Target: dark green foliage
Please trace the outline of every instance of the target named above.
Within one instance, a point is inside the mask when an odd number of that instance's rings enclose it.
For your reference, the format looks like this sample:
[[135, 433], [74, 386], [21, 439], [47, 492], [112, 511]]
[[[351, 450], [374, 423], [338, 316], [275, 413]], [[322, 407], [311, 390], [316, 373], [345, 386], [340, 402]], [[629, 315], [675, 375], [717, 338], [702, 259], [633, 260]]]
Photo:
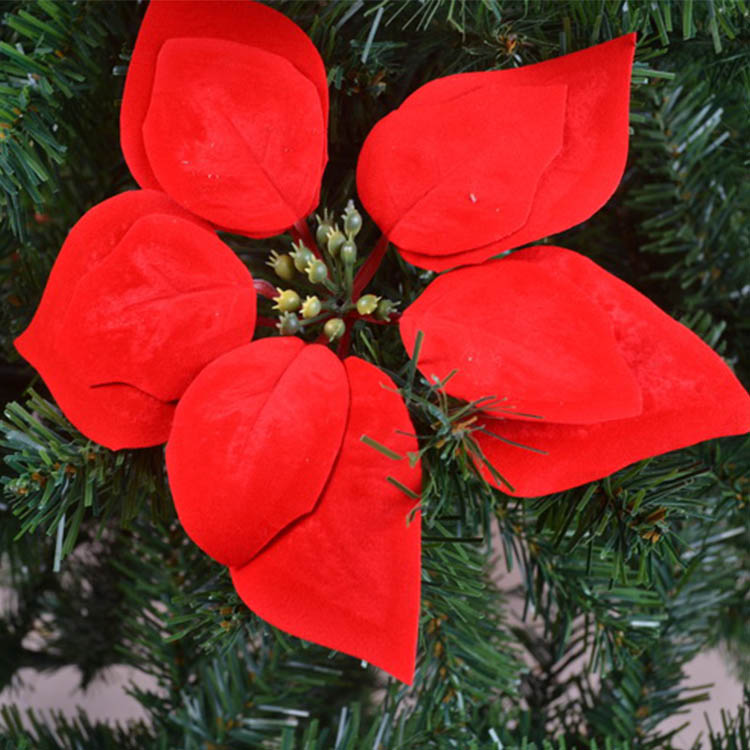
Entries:
[[[49, 716], [31, 712], [23, 717], [15, 707], [3, 707], [0, 711], [3, 723], [8, 729], [5, 739], [0, 735], [0, 749], [9, 750], [141, 750], [145, 747], [152, 747], [157, 750], [160, 746], [152, 743], [155, 738], [144, 724], [133, 724], [126, 728], [121, 726], [115, 727], [105, 724], [91, 722], [82, 710], [74, 719], [66, 717], [61, 713], [53, 713]], [[24, 718], [31, 726], [31, 730], [27, 730], [23, 723]], [[161, 746], [165, 750], [167, 745]]]
[[55, 255], [70, 226], [93, 204], [125, 187], [130, 180], [118, 149], [119, 100], [127, 59], [140, 15], [137, 4], [125, 2], [65, 2], [42, 0], [35, 2], [5, 3], [0, 43], [0, 287], [3, 293], [0, 346], [6, 357], [11, 353], [10, 336], [18, 334], [27, 323], [37, 303]]
[[41, 529], [48, 535], [56, 532], [55, 568], [59, 569], [60, 560], [74, 548], [82, 522], [89, 515], [100, 518], [103, 524], [113, 512], [124, 525], [138, 515], [145, 500], [150, 499], [154, 511], [164, 512], [168, 499], [160, 449], [113, 453], [88, 440], [75, 430], [54, 405], [32, 391], [26, 408], [16, 403], [9, 403], [5, 412], [7, 421], [0, 421], [4, 436], [0, 445], [6, 452], [5, 461], [14, 475], [1, 478], [10, 510], [21, 523], [18, 536]]
[[722, 726], [717, 732], [713, 727], [709, 727], [709, 734], [710, 750], [750, 750], [750, 691], [746, 686], [744, 697], [744, 705], [739, 707], [735, 713], [728, 710], [722, 711]]
[[[420, 508], [424, 524], [423, 586], [418, 673], [410, 689], [353, 659], [291, 637], [263, 623], [240, 602], [225, 571], [188, 540], [173, 517], [160, 450], [110, 452], [81, 437], [46, 396], [23, 388], [44, 386], [12, 353], [12, 338], [28, 324], [66, 231], [88, 207], [132, 184], [118, 149], [117, 118], [123, 74], [143, 10], [138, 3], [37, 1], [6, 3], [0, 50], [0, 282], [4, 401], [0, 557], [16, 599], [11, 611], [0, 613], [0, 685], [9, 684], [24, 665], [41, 670], [76, 664], [86, 683], [111, 663], [127, 663], [156, 678], [157, 691], [132, 690], [149, 714], [149, 725], [118, 727], [36, 714], [25, 721], [9, 706], [0, 715], [1, 750], [226, 748], [341, 749], [613, 750], [684, 747], [685, 741], [661, 729], [661, 721], [701, 699], [710, 687], [684, 684], [684, 665], [700, 650], [717, 645], [732, 655], [739, 675], [748, 680], [750, 596], [750, 448], [743, 438], [719, 441], [645, 461], [589, 486], [532, 501], [514, 499], [489, 488], [480, 478], [470, 419], [476, 407], [446, 399], [407, 362], [394, 326], [357, 326], [351, 348], [392, 375], [410, 408], [426, 473]], [[623, 183], [604, 210], [554, 241], [589, 255], [678, 316], [730, 361], [747, 386], [750, 382], [750, 259], [748, 169], [750, 66], [750, 7], [744, 0], [588, 0], [399, 0], [336, 2], [292, 0], [275, 4], [307, 30], [324, 56], [331, 85], [330, 159], [320, 204], [338, 213], [355, 193], [354, 170], [359, 149], [371, 126], [426, 80], [451, 73], [531, 64], [637, 29], [640, 37], [633, 80], [631, 153]], [[389, 252], [370, 289], [407, 306], [431, 278]], [[723, 725], [706, 731], [703, 746], [712, 750], [749, 750], [748, 709], [729, 707]], [[262, 242], [233, 237], [231, 243], [256, 276], [271, 279], [264, 262], [271, 248], [288, 251], [288, 238]], [[493, 561], [522, 575], [518, 588], [504, 593], [490, 573]], [[378, 239], [367, 216], [357, 241], [364, 256]], [[40, 647], [28, 647], [28, 635], [41, 637]]]
[[[5, 14], [3, 40], [0, 44], [0, 126], [2, 133], [0, 144], [0, 164], [3, 180], [0, 184], [0, 206], [15, 237], [26, 238], [29, 234], [30, 211], [44, 212], [57, 202], [55, 194], [75, 174], [75, 184], [65, 185], [71, 196], [86, 199], [86, 179], [95, 178], [95, 171], [85, 167], [113, 165], [112, 147], [116, 142], [116, 88], [102, 73], [117, 64], [120, 51], [132, 31], [133, 9], [123, 4], [65, 3], [40, 0], [36, 3], [21, 3]], [[75, 160], [84, 145], [89, 149], [86, 160]]]

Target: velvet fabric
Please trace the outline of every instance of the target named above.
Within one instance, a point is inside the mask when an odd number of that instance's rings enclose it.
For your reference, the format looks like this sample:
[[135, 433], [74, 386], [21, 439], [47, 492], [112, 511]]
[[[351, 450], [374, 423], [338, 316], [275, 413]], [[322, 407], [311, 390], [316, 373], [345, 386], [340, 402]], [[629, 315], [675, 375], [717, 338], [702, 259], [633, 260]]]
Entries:
[[136, 221], [109, 256], [81, 276], [70, 299], [57, 344], [77, 366], [82, 382], [92, 387], [115, 383], [127, 383], [165, 402], [177, 401], [202, 368], [220, 355], [252, 340], [256, 318], [256, 295], [251, 275], [236, 255], [209, 230], [198, 227], [192, 221], [163, 214], [151, 214]]
[[263, 237], [278, 234], [306, 215], [318, 194], [325, 141], [325, 129], [316, 87], [284, 58], [257, 48], [223, 40], [182, 38], [165, 41], [158, 55], [149, 108], [142, 126], [143, 139], [150, 166], [163, 189], [179, 204], [216, 225]]
[[412, 356], [418, 330], [424, 334], [417, 367], [430, 380], [443, 379], [456, 369], [446, 386], [447, 393], [470, 402], [492, 396], [494, 403], [482, 403], [482, 408], [511, 418], [573, 423], [590, 423], [638, 415], [642, 407], [640, 389], [617, 344], [611, 319], [602, 308], [586, 299], [577, 286], [539, 263], [530, 274], [528, 264], [515, 260], [517, 255], [448, 273], [436, 278], [405, 311], [400, 320], [400, 333], [408, 354]]
[[[542, 272], [552, 275], [564, 288], [569, 286], [582, 311], [595, 306], [610, 319], [617, 348], [639, 386], [643, 407], [637, 415], [622, 419], [609, 419], [589, 424], [561, 423], [553, 418], [535, 422], [514, 420], [510, 414], [488, 415], [479, 422], [486, 431], [473, 433], [489, 462], [514, 486], [512, 491], [503, 485], [503, 491], [524, 497], [545, 495], [596, 480], [639, 460], [719, 436], [746, 433], [750, 428], [750, 397], [721, 358], [696, 335], [662, 311], [640, 293], [580, 254], [559, 247], [539, 246], [522, 250], [490, 265], [486, 272], [500, 275], [516, 266], [516, 272], [537, 280]], [[420, 320], [427, 342], [430, 338], [429, 319]], [[460, 271], [440, 277], [447, 285]], [[600, 347], [591, 350], [591, 360], [600, 357]], [[454, 336], [460, 358], [464, 343]], [[557, 366], [557, 358], [552, 356], [546, 366]], [[509, 440], [533, 450], [509, 444]], [[544, 369], [545, 363], [540, 359], [537, 366]], [[487, 470], [487, 480], [496, 482]], [[445, 352], [446, 361], [451, 359], [450, 351]], [[451, 344], [443, 338], [444, 348]]]
[[263, 237], [279, 234], [312, 211], [318, 203], [321, 177], [327, 158], [326, 138], [328, 107], [327, 77], [319, 54], [303, 31], [283, 14], [249, 0], [213, 2], [206, 0], [151, 0], [142, 24], [128, 71], [120, 118], [121, 142], [126, 160], [139, 185], [165, 190], [175, 201], [216, 225], [248, 236]]
[[390, 241], [402, 248], [427, 248], [436, 255], [450, 255], [472, 246], [487, 244], [522, 227], [526, 223], [540, 178], [562, 149], [567, 86], [511, 86], [494, 83], [489, 72], [485, 82], [445, 100], [424, 97], [424, 104], [409, 104], [411, 96], [403, 106], [380, 121], [369, 134], [360, 154], [357, 173], [360, 199]]
[[[418, 450], [408, 413], [391, 380], [375, 366], [352, 356], [343, 363], [326, 348], [293, 338], [260, 339], [219, 359], [199, 375], [179, 403], [166, 453], [170, 484], [181, 523], [192, 539], [216, 560], [230, 566], [235, 589], [252, 610], [286, 632], [370, 661], [407, 683], [413, 679], [420, 594], [420, 514], [407, 526], [407, 515], [415, 502], [387, 479], [390, 475], [416, 494], [420, 489], [420, 469], [411, 465], [405, 454]], [[401, 460], [391, 459], [361, 440], [364, 434], [403, 456]]]
[[[146, 447], [164, 442], [169, 434], [174, 405], [126, 381], [93, 383], [96, 379], [87, 377], [78, 360], [79, 350], [76, 354], [68, 348], [69, 336], [77, 332], [67, 330], [67, 315], [79, 283], [117, 250], [134, 225], [144, 219], [167, 223], [174, 219], [187, 224], [193, 232], [208, 236], [208, 227], [158, 191], [145, 190], [126, 192], [107, 200], [88, 211], [71, 230], [54, 264], [39, 306], [30, 325], [15, 341], [16, 349], [38, 371], [68, 419], [87, 437], [111, 449]], [[87, 300], [92, 307], [107, 301], [100, 296]], [[88, 361], [95, 359], [95, 352], [91, 352]]]
[[[422, 268], [441, 270], [483, 261], [503, 251], [572, 227], [597, 211], [613, 193], [621, 177], [627, 154], [630, 73], [635, 44], [635, 33], [590, 48], [538, 64], [510, 70], [460, 74], [431, 81], [409, 96], [397, 111], [376, 125], [363, 147], [357, 172], [358, 191], [366, 209], [399, 249], [404, 259]], [[414, 186], [424, 172], [423, 188], [426, 195], [454, 189], [451, 209], [439, 215], [438, 203], [421, 199], [413, 208], [424, 210], [416, 228], [409, 201], [418, 194]], [[469, 128], [451, 117], [459, 101], [481, 101], [484, 90], [485, 121], [469, 119]], [[385, 178], [390, 170], [400, 170], [395, 161], [403, 154], [423, 167], [420, 173], [404, 184]], [[420, 111], [433, 113], [443, 148], [438, 149], [413, 123], [420, 122]], [[504, 140], [519, 141], [503, 155], [500, 166], [494, 157], [481, 158], [490, 144], [500, 152]], [[555, 149], [562, 86], [565, 90], [562, 146]], [[476, 160], [468, 159], [474, 170], [465, 175], [459, 154], [469, 154], [476, 147]], [[528, 196], [528, 212], [519, 223], [520, 211], [511, 209], [521, 196]], [[458, 224], [451, 219], [456, 211], [468, 219]], [[527, 109], [509, 113], [504, 110], [508, 105]], [[452, 183], [450, 178], [453, 173], [463, 176]], [[473, 190], [471, 184], [482, 185], [482, 190]], [[441, 131], [444, 115], [450, 117]], [[528, 87], [528, 97], [518, 93]], [[476, 116], [481, 119], [481, 106], [477, 107]]]
[[343, 364], [326, 346], [306, 345], [299, 338], [285, 337], [262, 339], [228, 353], [208, 366], [192, 383], [178, 405], [166, 452], [168, 476], [177, 512], [185, 532], [208, 554], [225, 565], [241, 566], [248, 562], [288, 524], [314, 508], [339, 453], [349, 405], [349, 388]]

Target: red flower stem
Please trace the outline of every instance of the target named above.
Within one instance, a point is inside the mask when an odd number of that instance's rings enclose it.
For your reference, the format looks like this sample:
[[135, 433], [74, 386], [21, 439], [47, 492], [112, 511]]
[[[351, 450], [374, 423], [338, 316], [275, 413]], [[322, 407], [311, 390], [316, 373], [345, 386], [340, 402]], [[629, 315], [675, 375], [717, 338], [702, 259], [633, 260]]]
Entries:
[[272, 328], [276, 328], [277, 323], [276, 319], [259, 316], [256, 319], [256, 324], [260, 326], [264, 326]]
[[386, 236], [382, 235], [375, 247], [359, 270], [354, 280], [352, 290], [352, 299], [357, 300], [360, 296], [362, 292], [372, 279], [379, 267], [387, 249], [389, 242]]
[[348, 320], [345, 331], [341, 338], [337, 348], [337, 355], [342, 359], [348, 355], [351, 339], [353, 324], [354, 320]]
[[253, 279], [253, 282], [256, 293], [268, 299], [272, 299], [278, 295], [275, 287], [268, 281], [261, 279]]
[[322, 255], [317, 245], [310, 232], [306, 219], [303, 218], [296, 222], [292, 228], [292, 233], [297, 241], [302, 241], [313, 253], [318, 259], [322, 259]]
[[363, 320], [369, 324], [380, 325], [389, 325], [398, 322], [401, 316], [401, 313], [391, 313], [387, 320], [378, 319], [370, 315], [366, 316], [361, 316], [354, 310], [348, 313], [344, 316], [346, 320], [358, 319]]

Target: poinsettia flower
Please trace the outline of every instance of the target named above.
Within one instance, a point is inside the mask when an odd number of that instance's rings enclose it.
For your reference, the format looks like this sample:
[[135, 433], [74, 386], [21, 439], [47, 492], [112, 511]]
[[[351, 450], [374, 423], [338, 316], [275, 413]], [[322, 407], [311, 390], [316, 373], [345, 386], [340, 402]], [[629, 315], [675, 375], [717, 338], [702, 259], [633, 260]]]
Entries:
[[180, 207], [159, 191], [148, 190], [125, 192], [92, 208], [72, 228], [55, 262], [38, 309], [28, 329], [14, 341], [17, 349], [39, 372], [65, 414], [84, 435], [111, 449], [143, 447], [163, 443], [168, 436], [176, 401], [200, 370], [219, 355], [251, 340], [256, 320], [256, 297], [252, 277], [243, 264], [206, 224]]
[[[326, 347], [287, 337], [262, 339], [220, 357], [201, 372], [179, 402], [166, 453], [169, 479], [180, 521], [189, 535], [206, 553], [229, 567], [236, 590], [251, 609], [269, 622], [293, 634], [370, 661], [408, 683], [414, 672], [420, 587], [420, 515], [407, 527], [406, 518], [414, 502], [398, 486], [387, 481], [389, 476], [416, 495], [420, 489], [420, 470], [406, 459], [406, 454], [418, 450], [409, 415], [391, 379], [376, 367], [354, 356], [342, 361]], [[361, 440], [363, 434], [403, 457], [396, 461]]]
[[140, 29], [127, 74], [120, 119], [121, 143], [128, 166], [141, 187], [163, 190], [179, 204], [215, 225], [258, 238], [279, 234], [306, 216], [317, 206], [321, 179], [327, 158], [326, 141], [328, 90], [324, 65], [312, 42], [296, 24], [277, 11], [249, 0], [214, 2], [204, 0], [151, 0]]
[[[151, 2], [127, 74], [121, 121], [123, 152], [143, 191], [106, 201], [83, 217], [65, 244], [36, 317], [17, 345], [40, 370], [64, 410], [84, 433], [113, 448], [161, 443], [170, 429], [166, 455], [170, 483], [181, 524], [203, 550], [230, 569], [236, 590], [251, 609], [287, 632], [371, 661], [408, 683], [413, 677], [419, 600], [419, 515], [407, 526], [406, 517], [420, 488], [420, 466], [404, 458], [417, 450], [407, 410], [390, 379], [374, 365], [292, 337], [249, 342], [255, 317], [252, 277], [210, 230], [210, 224], [259, 238], [300, 224], [317, 203], [326, 155], [327, 88], [323, 63], [308, 37], [286, 17], [253, 2]], [[402, 316], [401, 333], [410, 354], [419, 329], [426, 335], [418, 364], [428, 378], [459, 369], [447, 392], [467, 400], [495, 396], [499, 407], [486, 410], [475, 436], [484, 454], [515, 482], [517, 494], [542, 494], [602, 476], [633, 460], [748, 426], [747, 396], [714, 352], [631, 289], [570, 250], [531, 248], [491, 263], [490, 256], [584, 221], [608, 199], [621, 177], [627, 150], [628, 94], [633, 34], [601, 46], [524, 69], [453, 76], [425, 85], [376, 126], [362, 149], [357, 176], [360, 195], [375, 221], [408, 261], [433, 270], [484, 262], [437, 278]], [[350, 289], [358, 297], [387, 246], [384, 240], [366, 261]], [[709, 419], [687, 411], [698, 397], [713, 410]]]

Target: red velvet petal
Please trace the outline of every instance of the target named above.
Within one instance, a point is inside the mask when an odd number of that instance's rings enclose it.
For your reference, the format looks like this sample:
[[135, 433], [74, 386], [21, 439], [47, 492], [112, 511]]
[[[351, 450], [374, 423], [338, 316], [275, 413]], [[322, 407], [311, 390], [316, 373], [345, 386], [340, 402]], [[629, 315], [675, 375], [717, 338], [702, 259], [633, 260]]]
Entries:
[[[586, 219], [602, 206], [614, 191], [622, 175], [627, 153], [630, 72], [635, 44], [635, 34], [630, 34], [592, 48], [534, 65], [512, 70], [461, 74], [436, 80], [420, 88], [406, 100], [398, 112], [420, 108], [429, 105], [450, 107], [455, 98], [491, 83], [498, 91], [505, 88], [566, 85], [568, 90], [562, 150], [542, 175], [527, 219], [521, 227], [511, 227], [491, 238], [477, 232], [474, 226], [465, 226], [462, 237], [443, 237], [441, 224], [436, 223], [432, 237], [421, 243], [394, 240], [403, 251], [404, 258], [415, 265], [436, 270], [445, 270], [463, 264], [478, 263], [503, 251], [569, 228]], [[520, 176], [528, 170], [527, 160], [534, 155], [524, 150], [515, 155], [513, 163]], [[432, 157], [437, 161], [446, 159], [438, 149]], [[363, 197], [364, 206], [370, 211], [369, 202]]]
[[[308, 37], [296, 24], [276, 10], [248, 0], [225, 0], [218, 2], [211, 0], [152, 0], [144, 17], [129, 66], [123, 97], [120, 121], [121, 143], [124, 155], [132, 174], [142, 187], [160, 187], [151, 167], [143, 144], [142, 125], [149, 107], [159, 51], [168, 39], [182, 37], [198, 37], [220, 39], [253, 46], [287, 59], [301, 74], [311, 81], [317, 91], [320, 110], [325, 123], [328, 115], [328, 89], [325, 68], [318, 52]], [[321, 173], [325, 160], [325, 152], [321, 162]], [[209, 65], [209, 60], [203, 60], [204, 65]]]
[[175, 204], [161, 192], [145, 190], [127, 192], [107, 200], [88, 211], [71, 230], [55, 262], [38, 309], [30, 325], [15, 343], [18, 350], [39, 372], [68, 419], [86, 436], [111, 449], [146, 447], [164, 442], [168, 436], [174, 405], [165, 403], [130, 385], [112, 385], [90, 388], [81, 380], [78, 362], [68, 351], [56, 345], [64, 329], [65, 316], [77, 283], [88, 271], [107, 258], [136, 221], [152, 213], [165, 214], [191, 220], [197, 228], [199, 224], [197, 219]]
[[406, 458], [396, 462], [359, 440], [365, 434], [403, 455], [418, 448], [415, 439], [396, 432], [414, 432], [401, 396], [386, 388], [396, 388], [387, 376], [374, 366], [354, 357], [345, 361], [351, 389], [351, 408], [341, 453], [322, 498], [313, 513], [300, 519], [245, 567], [231, 569], [234, 586], [250, 608], [272, 624], [292, 634], [369, 661], [404, 682], [411, 683], [414, 671], [420, 592], [420, 519], [418, 514], [407, 527], [406, 516], [415, 503], [385, 479], [391, 475], [416, 493], [420, 491], [420, 469], [410, 467]]
[[401, 247], [428, 248], [430, 254], [447, 254], [492, 241], [522, 227], [526, 223], [541, 175], [561, 150], [567, 90], [565, 85], [516, 87], [495, 84], [489, 72], [471, 88], [450, 100], [426, 101], [422, 106], [403, 106], [380, 121], [370, 133], [361, 151], [357, 172], [358, 191], [364, 206], [391, 241]]
[[289, 227], [307, 214], [319, 188], [325, 141], [325, 131], [318, 93], [312, 83], [283, 58], [260, 49], [233, 42], [211, 39], [173, 39], [164, 43], [158, 57], [148, 113], [143, 123], [143, 138], [150, 165], [164, 190], [184, 207], [218, 225], [260, 237], [277, 233], [280, 227]]
[[549, 452], [545, 456], [508, 445], [488, 435], [479, 437], [480, 445], [496, 469], [508, 479], [519, 496], [537, 496], [559, 491], [598, 479], [636, 461], [717, 437], [750, 431], [750, 398], [723, 360], [691, 331], [667, 315], [640, 293], [579, 254], [560, 248], [545, 246], [520, 251], [512, 257], [527, 263], [533, 273], [544, 268], [577, 285], [580, 298], [588, 298], [606, 311], [612, 321], [620, 350], [639, 382], [643, 396], [643, 413], [638, 417], [586, 425], [540, 424], [487, 420], [487, 429], [508, 439]]
[[490, 396], [500, 400], [495, 408], [509, 411], [515, 419], [531, 415], [555, 422], [590, 423], [640, 414], [642, 406], [639, 386], [619, 350], [608, 315], [598, 306], [589, 302], [575, 285], [542, 266], [519, 262], [513, 257], [448, 273], [435, 279], [401, 317], [400, 328], [404, 344], [411, 357], [418, 330], [424, 334], [418, 365], [425, 377], [445, 378], [454, 368], [458, 370], [445, 387], [449, 394], [470, 401]]
[[84, 383], [91, 386], [117, 382], [132, 385], [164, 401], [177, 400], [201, 369], [219, 356], [252, 340], [256, 316], [256, 296], [251, 275], [235, 254], [210, 231], [196, 226], [194, 222], [162, 214], [152, 214], [137, 221], [109, 256], [82, 277], [72, 297], [58, 344], [77, 365], [79, 376]]
[[187, 390], [178, 405], [166, 452], [169, 480], [179, 518], [188, 535], [207, 553], [225, 565], [244, 565], [293, 520], [314, 509], [340, 449], [350, 396], [345, 371], [339, 359], [326, 346], [306, 345], [297, 338], [264, 338], [228, 353], [205, 368]]

